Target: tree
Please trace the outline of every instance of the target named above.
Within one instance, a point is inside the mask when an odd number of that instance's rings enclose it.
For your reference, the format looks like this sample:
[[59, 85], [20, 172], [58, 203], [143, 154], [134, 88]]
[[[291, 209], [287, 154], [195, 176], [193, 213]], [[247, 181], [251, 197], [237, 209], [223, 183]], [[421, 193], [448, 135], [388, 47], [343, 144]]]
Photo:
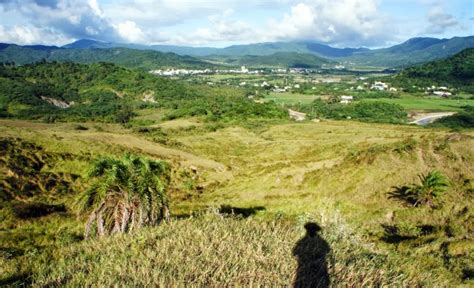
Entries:
[[432, 208], [436, 206], [436, 201], [443, 192], [449, 187], [449, 183], [447, 179], [439, 171], [433, 170], [427, 174], [419, 176], [420, 180], [420, 184], [412, 184], [408, 186], [396, 187], [390, 194], [390, 198], [397, 198], [406, 202], [416, 207], [422, 205], [426, 205]]
[[89, 217], [85, 227], [85, 237], [88, 238], [95, 228], [97, 236], [109, 235], [116, 233], [125, 233], [142, 227], [158, 225], [163, 220], [169, 220], [169, 205], [166, 191], [169, 180], [169, 167], [166, 162], [152, 160], [142, 157], [130, 155], [126, 155], [120, 159], [108, 157], [102, 158], [94, 162], [88, 176], [95, 180], [89, 189], [80, 195], [77, 203], [81, 212], [89, 212]]

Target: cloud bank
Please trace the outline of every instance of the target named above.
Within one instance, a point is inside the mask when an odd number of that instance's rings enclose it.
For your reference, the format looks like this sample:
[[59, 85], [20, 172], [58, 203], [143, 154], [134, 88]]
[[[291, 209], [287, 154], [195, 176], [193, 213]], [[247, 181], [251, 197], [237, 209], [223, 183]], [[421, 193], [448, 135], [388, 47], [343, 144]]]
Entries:
[[[383, 1], [389, 2], [393, 0], [257, 0], [252, 1], [164, 0], [87, 0], [0, 0], [0, 41], [22, 44], [63, 44], [73, 40], [86, 38], [112, 42], [123, 42], [147, 44], [210, 45], [214, 46], [220, 43], [249, 43], [275, 41], [310, 40], [341, 46], [381, 46], [397, 38], [397, 25], [391, 13], [382, 9]], [[446, 12], [440, 0], [416, 0], [427, 6], [425, 16], [425, 34], [441, 34], [460, 25], [459, 21], [453, 15]]]

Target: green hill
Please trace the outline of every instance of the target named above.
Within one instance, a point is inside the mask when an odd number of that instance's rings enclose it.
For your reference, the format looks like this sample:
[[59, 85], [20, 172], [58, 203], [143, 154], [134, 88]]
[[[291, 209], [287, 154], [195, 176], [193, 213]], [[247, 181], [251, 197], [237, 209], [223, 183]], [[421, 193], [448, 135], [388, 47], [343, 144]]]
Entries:
[[124, 113], [130, 117], [134, 114], [132, 110], [150, 106], [162, 109], [168, 113], [163, 113], [162, 117], [178, 118], [185, 116], [206, 116], [212, 119], [229, 118], [280, 118], [286, 116], [285, 111], [271, 103], [260, 105], [245, 97], [245, 91], [240, 89], [222, 87], [218, 88], [186, 83], [154, 76], [148, 73], [135, 70], [131, 70], [108, 63], [85, 64], [65, 63], [44, 63], [14, 67], [0, 66], [0, 116], [29, 119], [60, 120], [74, 120], [78, 121], [93, 120], [123, 122]]
[[407, 68], [392, 78], [392, 83], [401, 85], [402, 86], [407, 86], [429, 87], [433, 85], [440, 86], [447, 86], [453, 88], [461, 88], [468, 91], [474, 91], [474, 48], [469, 48], [453, 56], [446, 59], [431, 62], [418, 66]]
[[451, 39], [419, 38], [413, 38], [399, 45], [388, 48], [374, 50], [357, 53], [345, 58], [339, 60], [342, 61], [359, 65], [365, 65], [387, 67], [393, 67], [408, 66], [444, 58], [451, 56], [465, 49], [474, 47], [474, 36], [468, 37], [455, 37]]
[[141, 50], [126, 48], [115, 48], [101, 49], [97, 48], [89, 49], [66, 49], [55, 47], [41, 46], [39, 49], [38, 46], [20, 46], [16, 45], [2, 44], [0, 47], [0, 62], [13, 62], [20, 65], [29, 64], [43, 60], [52, 61], [86, 63], [108, 62], [129, 68], [137, 68], [145, 70], [149, 70], [163, 68], [197, 68], [210, 67], [215, 66], [211, 64], [190, 56], [182, 56], [172, 53], [165, 53], [149, 50]]

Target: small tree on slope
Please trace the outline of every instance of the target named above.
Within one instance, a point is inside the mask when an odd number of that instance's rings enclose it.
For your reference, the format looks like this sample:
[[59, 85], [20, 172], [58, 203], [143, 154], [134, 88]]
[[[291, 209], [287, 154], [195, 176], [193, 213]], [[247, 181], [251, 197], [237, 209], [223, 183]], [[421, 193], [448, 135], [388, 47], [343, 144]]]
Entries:
[[97, 236], [109, 235], [116, 233], [125, 233], [147, 225], [151, 226], [159, 224], [162, 220], [169, 220], [169, 208], [166, 190], [169, 180], [169, 167], [166, 162], [152, 160], [138, 156], [126, 155], [120, 159], [106, 157], [95, 161], [89, 173], [89, 178], [95, 180], [90, 188], [80, 195], [78, 199], [78, 205], [81, 211], [89, 213], [89, 217], [85, 227], [85, 237], [88, 238], [95, 229]]

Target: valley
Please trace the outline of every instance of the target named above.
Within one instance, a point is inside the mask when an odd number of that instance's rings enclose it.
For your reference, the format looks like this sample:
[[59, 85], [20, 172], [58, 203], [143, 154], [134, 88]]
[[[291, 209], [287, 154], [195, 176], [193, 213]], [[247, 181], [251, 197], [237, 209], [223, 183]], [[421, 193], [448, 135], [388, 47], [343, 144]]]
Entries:
[[[35, 286], [289, 286], [315, 276], [314, 268], [305, 266], [316, 259], [324, 275], [316, 279], [324, 287], [470, 287], [474, 282], [474, 183], [474, 52], [469, 37], [440, 40], [414, 39], [398, 46], [406, 57], [393, 56], [395, 48], [373, 49], [343, 49], [304, 43], [259, 44], [215, 49], [132, 45], [83, 41], [60, 47], [0, 46], [0, 205], [0, 285], [12, 287]], [[198, 53], [190, 57], [156, 50], [167, 48]], [[420, 65], [411, 66], [411, 55], [420, 55]], [[451, 47], [446, 55], [438, 50], [441, 44]], [[355, 70], [354, 64], [377, 69]], [[254, 52], [242, 56], [240, 50]], [[470, 47], [457, 51], [454, 47]]]

